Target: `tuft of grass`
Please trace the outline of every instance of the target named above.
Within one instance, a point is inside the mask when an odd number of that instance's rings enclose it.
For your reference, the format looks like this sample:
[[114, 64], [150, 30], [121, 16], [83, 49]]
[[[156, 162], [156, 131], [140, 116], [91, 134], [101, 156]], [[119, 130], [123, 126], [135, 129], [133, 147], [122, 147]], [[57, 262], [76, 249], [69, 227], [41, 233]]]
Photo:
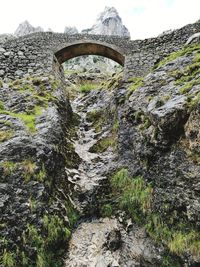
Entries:
[[13, 132], [11, 131], [0, 131], [0, 143], [3, 142], [4, 142], [12, 138], [13, 134]]
[[200, 85], [200, 78], [196, 79], [193, 80], [188, 82], [179, 89], [179, 93], [181, 94], [185, 94], [189, 92], [194, 86], [199, 85]]
[[35, 107], [32, 114], [22, 113], [15, 113], [8, 111], [4, 110], [0, 110], [0, 114], [6, 114], [19, 119], [23, 121], [27, 129], [30, 133], [35, 133], [36, 131], [36, 118], [40, 116], [42, 113], [42, 108], [39, 106], [35, 106]]
[[28, 159], [26, 160], [25, 160], [19, 165], [21, 165], [23, 169], [23, 173], [25, 181], [25, 182], [29, 182], [35, 173], [36, 167], [36, 165], [32, 160]]
[[11, 174], [16, 170], [17, 166], [17, 164], [11, 161], [5, 161], [1, 163], [1, 165], [3, 168], [3, 173], [6, 177], [7, 176]]
[[3, 251], [2, 262], [3, 266], [6, 267], [14, 267], [15, 265], [15, 259], [13, 253], [12, 254], [9, 250], [8, 252], [6, 249]]
[[4, 104], [1, 100], [0, 103], [0, 110], [4, 110]]
[[188, 96], [187, 100], [187, 104], [189, 109], [192, 110], [200, 103], [200, 93], [199, 91], [196, 95], [192, 96]]
[[127, 81], [132, 82], [131, 86], [128, 88], [129, 92], [128, 90], [128, 95], [127, 95], [128, 97], [137, 89], [142, 86], [143, 86], [144, 82], [143, 83], [144, 78], [142, 77], [135, 77], [131, 78]]
[[87, 83], [80, 85], [80, 92], [83, 93], [89, 93], [90, 91], [98, 88], [98, 85], [96, 84], [90, 83]]
[[46, 178], [47, 174], [44, 164], [43, 164], [40, 170], [35, 176], [37, 181], [42, 182], [44, 182], [45, 178]]
[[57, 215], [53, 215], [49, 216], [45, 215], [43, 219], [43, 227], [45, 228], [47, 232], [47, 236], [45, 241], [48, 245], [48, 246], [52, 245], [53, 246], [57, 243], [55, 242], [59, 242], [62, 240], [66, 240], [70, 238], [71, 232], [68, 228], [64, 226], [64, 224], [63, 220], [58, 217]]
[[125, 209], [132, 217], [136, 222], [140, 222], [141, 221], [144, 214], [148, 214], [151, 210], [151, 206], [152, 200], [153, 189], [150, 184], [146, 184], [143, 178], [144, 177], [139, 176], [132, 178], [129, 177], [128, 172], [126, 169], [122, 169], [114, 175], [111, 179], [111, 184], [114, 190], [119, 196], [118, 195], [119, 206], [121, 209]]
[[111, 217], [113, 213], [113, 209], [112, 205], [108, 203], [109, 204], [105, 204], [101, 207], [100, 212], [101, 216], [104, 217]]
[[93, 153], [102, 153], [106, 151], [109, 147], [113, 147], [114, 148], [116, 144], [116, 142], [115, 138], [112, 137], [114, 136], [108, 136], [110, 137], [105, 137], [101, 139], [95, 144], [91, 147], [89, 151]]
[[3, 85], [3, 82], [0, 78], [0, 87], [4, 86]]
[[30, 210], [32, 212], [34, 212], [36, 210], [37, 206], [37, 200], [36, 200], [31, 197], [28, 199]]

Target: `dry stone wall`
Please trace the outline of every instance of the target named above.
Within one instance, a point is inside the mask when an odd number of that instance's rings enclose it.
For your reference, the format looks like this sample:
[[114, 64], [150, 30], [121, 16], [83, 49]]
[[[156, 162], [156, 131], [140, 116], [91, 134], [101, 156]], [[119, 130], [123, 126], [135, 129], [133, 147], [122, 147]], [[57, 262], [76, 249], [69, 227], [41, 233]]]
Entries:
[[124, 67], [124, 73], [125, 79], [134, 76], [142, 76], [146, 73], [160, 60], [172, 52], [180, 49], [187, 41], [189, 37], [195, 33], [200, 32], [200, 23], [194, 23], [165, 35], [159, 37], [142, 40], [131, 40], [127, 37], [109, 36], [98, 35], [78, 34], [70, 35], [58, 33], [46, 32], [35, 33], [4, 42], [0, 44], [0, 78], [6, 80], [19, 78], [31, 74], [52, 73], [56, 69], [58, 74], [58, 63], [55, 59], [55, 54], [64, 48], [69, 47], [69, 49], [74, 45], [84, 43], [96, 43], [112, 49], [118, 52], [125, 58]]

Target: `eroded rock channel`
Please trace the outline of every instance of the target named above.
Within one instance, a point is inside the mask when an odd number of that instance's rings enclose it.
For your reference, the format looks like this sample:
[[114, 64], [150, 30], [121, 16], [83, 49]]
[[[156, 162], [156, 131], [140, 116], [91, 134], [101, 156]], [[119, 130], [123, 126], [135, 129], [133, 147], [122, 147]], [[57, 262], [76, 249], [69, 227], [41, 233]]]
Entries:
[[114, 92], [103, 89], [102, 89], [83, 95], [78, 96], [72, 103], [73, 112], [77, 114], [80, 121], [78, 127], [77, 135], [74, 141], [75, 150], [81, 159], [78, 169], [67, 169], [69, 180], [74, 186], [74, 190], [76, 193], [75, 204], [80, 213], [84, 215], [84, 221], [80, 223], [73, 233], [69, 245], [68, 251], [65, 262], [65, 266], [88, 266], [92, 267], [121, 266], [139, 266], [142, 261], [144, 266], [157, 266], [160, 258], [159, 251], [156, 247], [146, 235], [144, 229], [139, 228], [131, 223], [130, 219], [124, 221], [121, 217], [121, 222], [116, 218], [110, 214], [109, 218], [102, 214], [101, 206], [109, 192], [109, 177], [116, 168], [117, 162], [117, 157], [115, 144], [117, 136], [113, 131], [113, 126], [117, 127], [114, 123], [116, 124], [116, 105], [114, 99]]

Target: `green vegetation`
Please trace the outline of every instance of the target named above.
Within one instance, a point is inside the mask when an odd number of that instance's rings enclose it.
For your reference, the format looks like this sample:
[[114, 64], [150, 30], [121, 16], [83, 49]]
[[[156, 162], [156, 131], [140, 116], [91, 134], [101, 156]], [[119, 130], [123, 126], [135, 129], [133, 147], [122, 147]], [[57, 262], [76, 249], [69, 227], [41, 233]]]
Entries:
[[12, 122], [11, 122], [8, 120], [6, 120], [0, 119], [0, 124], [3, 124], [4, 126], [11, 127], [12, 126]]
[[157, 64], [154, 68], [155, 69], [165, 65], [171, 61], [172, 61], [178, 58], [179, 57], [186, 55], [189, 55], [196, 51], [198, 51], [200, 48], [200, 44], [192, 44], [194, 45], [190, 45], [186, 46], [182, 49], [172, 53]]
[[44, 182], [47, 175], [46, 170], [44, 165], [43, 165], [39, 168], [36, 164], [32, 159], [27, 159], [20, 162], [5, 161], [0, 163], [0, 165], [3, 169], [3, 174], [2, 179], [3, 177], [5, 178], [10, 175], [14, 172], [19, 171], [24, 179], [24, 180], [26, 183], [30, 181], [31, 180], [35, 180], [39, 182]]
[[5, 162], [1, 162], [1, 164], [0, 164], [3, 169], [3, 173], [6, 177], [7, 176], [11, 174], [16, 170], [17, 166], [17, 164], [11, 161], [3, 161]]
[[143, 83], [144, 77], [135, 77], [131, 78], [127, 81], [132, 82], [131, 86], [127, 89], [129, 89], [128, 94], [127, 96], [129, 97], [135, 90], [142, 86], [143, 86], [144, 82]]
[[106, 122], [107, 118], [106, 117], [105, 111], [101, 109], [94, 109], [87, 113], [87, 120], [93, 123], [93, 127], [95, 128], [95, 132], [97, 132], [97, 133], [101, 131]]
[[[38, 230], [35, 225], [28, 223], [22, 234], [22, 244], [20, 244], [20, 247], [16, 247], [12, 248], [12, 254], [11, 252], [9, 240], [2, 238], [0, 240], [4, 246], [4, 249], [2, 255], [0, 255], [0, 264], [4, 267], [53, 267], [63, 267], [63, 256], [66, 252], [67, 243], [71, 235], [72, 230], [79, 217], [78, 212], [76, 212], [69, 201], [64, 202], [67, 212], [68, 222], [61, 217], [55, 214], [45, 214], [41, 220], [41, 226]], [[31, 212], [33, 212], [36, 210], [37, 204], [36, 200], [31, 197], [29, 199], [29, 204]], [[35, 252], [30, 254], [30, 250]]]
[[105, 137], [99, 140], [95, 145], [90, 148], [90, 152], [95, 153], [101, 153], [105, 152], [108, 148], [108, 147], [112, 147], [114, 148], [116, 144], [115, 137], [114, 139], [112, 135], [111, 136]]
[[4, 86], [3, 85], [3, 82], [0, 78], [0, 87]]
[[36, 210], [37, 206], [37, 201], [33, 198], [31, 197], [28, 199], [29, 205], [31, 212], [34, 212]]
[[[163, 243], [168, 249], [170, 253], [178, 255], [184, 254], [187, 251], [199, 257], [200, 255], [200, 233], [195, 228], [195, 227], [186, 223], [183, 218], [177, 218], [178, 214], [176, 211], [169, 211], [169, 205], [163, 205], [166, 215], [163, 219], [160, 214], [155, 212], [152, 207], [153, 203], [153, 188], [150, 183], [146, 183], [143, 178], [144, 177], [139, 176], [132, 178], [129, 177], [127, 169], [122, 169], [115, 174], [115, 175], [111, 177], [111, 187], [112, 191], [111, 196], [112, 198], [111, 202], [102, 207], [103, 213], [110, 215], [116, 210], [120, 209], [125, 211], [132, 219], [140, 225], [144, 226], [149, 235], [157, 242]], [[164, 256], [162, 266], [177, 266], [170, 263], [172, 258], [166, 255]]]
[[181, 95], [182, 94], [185, 94], [189, 92], [194, 86], [199, 85], [200, 85], [200, 78], [196, 79], [186, 83], [185, 85], [181, 87], [179, 91]]
[[[39, 232], [34, 225], [27, 225], [27, 230], [23, 234], [23, 240], [24, 244], [35, 248], [35, 250], [37, 253], [34, 266], [41, 267], [52, 267], [50, 266], [61, 267], [62, 265], [62, 255], [64, 252], [64, 248], [63, 250], [64, 245], [69, 239], [71, 235], [71, 229], [67, 227], [62, 219], [56, 215], [44, 215], [42, 223], [42, 231], [44, 234], [39, 233]], [[25, 267], [32, 266], [33, 261], [29, 259], [25, 251], [23, 254], [24, 262], [23, 266]]]
[[23, 168], [23, 174], [25, 181], [25, 182], [29, 182], [35, 173], [36, 167], [36, 165], [32, 160], [28, 159], [26, 160], [25, 160], [20, 164]]
[[35, 176], [36, 180], [40, 182], [44, 182], [45, 178], [46, 178], [47, 174], [44, 164], [43, 164], [40, 170]]
[[[189, 92], [195, 85], [199, 85], [200, 84], [200, 80], [199, 76], [200, 72], [200, 52], [195, 51], [195, 55], [192, 61], [192, 64], [181, 70], [176, 70], [171, 73], [171, 76], [175, 78], [176, 79], [175, 84], [176, 85], [182, 85], [182, 86], [179, 91], [181, 94], [185, 94]], [[200, 51], [200, 46], [199, 49]]]
[[4, 105], [2, 101], [0, 101], [0, 110], [4, 110]]
[[100, 213], [102, 217], [111, 217], [113, 213], [113, 209], [112, 205], [108, 203], [109, 204], [104, 204], [100, 209]]
[[134, 179], [129, 178], [127, 169], [122, 169], [114, 175], [111, 179], [111, 185], [118, 198], [119, 205], [120, 209], [126, 210], [137, 223], [140, 223], [143, 219], [145, 214], [146, 214], [151, 211], [151, 206], [153, 189], [150, 184], [146, 184], [143, 179], [143, 178], [139, 176], [134, 178]]
[[0, 131], [0, 143], [3, 142], [4, 142], [10, 139], [11, 137], [12, 139], [13, 133], [12, 131]]
[[80, 86], [80, 92], [85, 93], [89, 93], [90, 91], [98, 88], [98, 85], [93, 83], [86, 83], [81, 85]]
[[35, 107], [32, 114], [20, 113], [16, 113], [4, 110], [0, 110], [0, 114], [6, 114], [19, 119], [23, 121], [27, 129], [30, 133], [35, 133], [36, 131], [36, 118], [40, 116], [42, 113], [42, 108], [38, 106], [35, 106]]
[[4, 267], [15, 267], [15, 263], [14, 254], [10, 252], [5, 249], [3, 253], [2, 259], [2, 263]]

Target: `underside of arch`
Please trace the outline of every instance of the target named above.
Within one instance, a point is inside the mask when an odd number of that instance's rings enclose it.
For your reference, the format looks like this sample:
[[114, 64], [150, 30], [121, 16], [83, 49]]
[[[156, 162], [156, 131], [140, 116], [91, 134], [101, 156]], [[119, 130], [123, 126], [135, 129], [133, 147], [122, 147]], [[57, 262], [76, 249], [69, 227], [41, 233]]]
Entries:
[[86, 42], [88, 43], [81, 43], [68, 46], [56, 52], [55, 55], [59, 63], [61, 64], [66, 61], [72, 58], [84, 55], [96, 55], [103, 56], [107, 58], [111, 59], [123, 66], [124, 66], [124, 64], [125, 58], [123, 54], [110, 47], [101, 44]]

